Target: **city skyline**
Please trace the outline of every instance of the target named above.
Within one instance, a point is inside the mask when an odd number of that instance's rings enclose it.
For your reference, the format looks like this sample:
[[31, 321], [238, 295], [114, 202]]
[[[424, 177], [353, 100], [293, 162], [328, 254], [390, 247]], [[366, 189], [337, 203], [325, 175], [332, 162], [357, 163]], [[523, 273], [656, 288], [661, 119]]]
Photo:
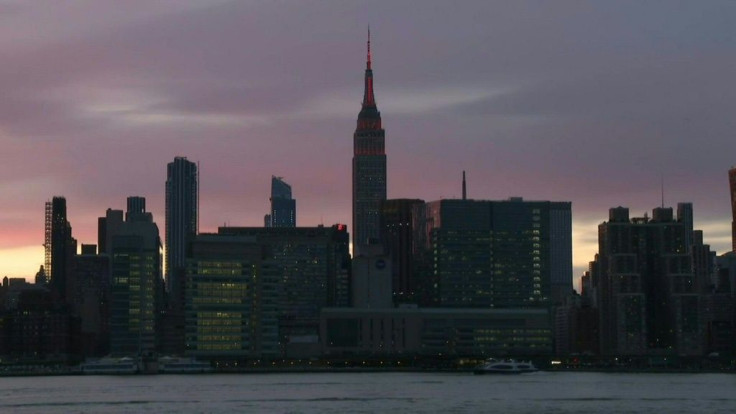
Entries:
[[271, 174], [283, 175], [300, 192], [297, 222], [305, 226], [339, 223], [350, 224], [350, 139], [363, 90], [365, 27], [371, 23], [376, 84], [384, 124], [388, 130], [388, 198], [419, 198], [427, 201], [461, 197], [461, 171], [467, 170], [468, 198], [502, 200], [518, 195], [530, 200], [572, 201], [575, 280], [596, 251], [597, 225], [606, 219], [609, 208], [623, 205], [638, 217], [659, 203], [663, 176], [665, 206], [694, 202], [696, 229], [704, 229], [705, 241], [721, 254], [730, 249], [731, 223], [727, 171], [736, 161], [730, 152], [736, 89], [730, 79], [736, 60], [733, 21], [736, 5], [724, 1], [666, 7], [668, 3], [561, 3], [523, 2], [469, 2], [461, 9], [442, 2], [417, 10], [413, 4], [299, 2], [288, 9], [270, 4], [164, 2], [134, 6], [105, 4], [64, 6], [47, 3], [0, 2], [0, 17], [8, 21], [0, 30], [0, 51], [6, 63], [0, 71], [0, 83], [7, 97], [0, 105], [0, 144], [4, 153], [0, 167], [0, 276], [32, 278], [43, 260], [44, 203], [58, 194], [67, 198], [68, 219], [80, 244], [96, 241], [96, 218], [131, 195], [145, 196], [158, 225], [163, 228], [166, 163], [179, 155], [201, 164], [200, 232], [214, 232], [220, 225], [255, 226], [262, 224]]

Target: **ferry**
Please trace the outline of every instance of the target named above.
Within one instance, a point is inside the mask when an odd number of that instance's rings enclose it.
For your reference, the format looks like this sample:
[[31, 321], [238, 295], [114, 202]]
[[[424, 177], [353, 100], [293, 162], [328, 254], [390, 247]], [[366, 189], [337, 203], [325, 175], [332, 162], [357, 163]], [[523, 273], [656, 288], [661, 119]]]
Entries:
[[138, 360], [130, 357], [125, 357], [123, 358], [105, 358], [97, 360], [91, 360], [87, 361], [81, 365], [81, 370], [82, 374], [97, 375], [123, 375], [136, 374], [140, 372], [140, 365]]
[[474, 369], [474, 374], [517, 374], [535, 372], [538, 370], [531, 361], [517, 361], [513, 359], [500, 360], [498, 359], [490, 358], [481, 365]]
[[210, 363], [205, 361], [197, 361], [196, 359], [168, 357], [162, 357], [158, 359], [158, 373], [165, 374], [182, 374], [205, 373], [213, 372], [213, 369]]

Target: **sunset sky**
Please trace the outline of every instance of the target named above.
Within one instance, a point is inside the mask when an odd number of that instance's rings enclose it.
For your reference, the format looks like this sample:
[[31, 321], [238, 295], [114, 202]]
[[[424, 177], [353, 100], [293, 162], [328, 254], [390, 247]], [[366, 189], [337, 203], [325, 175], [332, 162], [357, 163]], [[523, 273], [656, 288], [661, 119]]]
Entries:
[[65, 195], [74, 236], [81, 243], [96, 243], [96, 220], [107, 208], [124, 209], [126, 196], [145, 196], [163, 237], [166, 164], [181, 155], [200, 164], [200, 232], [215, 231], [218, 225], [261, 226], [267, 209], [271, 175], [284, 176], [297, 200], [297, 226], [350, 222], [352, 136], [362, 97], [367, 25], [371, 27], [376, 99], [386, 131], [389, 198], [441, 199], [461, 196], [461, 171], [467, 170], [469, 198], [496, 200], [518, 195], [531, 200], [572, 201], [575, 278], [581, 274], [597, 249], [597, 224], [607, 219], [608, 208], [623, 205], [638, 217], [660, 204], [663, 178], [665, 205], [694, 202], [696, 228], [705, 230], [705, 241], [721, 254], [730, 247], [730, 207], [726, 172], [736, 161], [736, 2], [730, 1], [355, 1], [164, 1], [0, 1], [0, 276], [32, 278], [43, 261], [44, 202], [56, 195]]

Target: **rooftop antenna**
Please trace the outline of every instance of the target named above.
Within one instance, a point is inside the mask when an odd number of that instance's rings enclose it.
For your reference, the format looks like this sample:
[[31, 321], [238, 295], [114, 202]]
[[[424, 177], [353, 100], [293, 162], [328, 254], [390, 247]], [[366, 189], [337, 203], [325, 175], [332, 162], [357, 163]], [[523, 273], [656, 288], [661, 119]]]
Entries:
[[371, 69], [371, 58], [370, 39], [370, 25], [368, 25], [368, 30], [367, 49], [367, 69]]
[[462, 182], [462, 200], [466, 200], [467, 199], [466, 182], [466, 175], [464, 170], [463, 169]]
[[664, 200], [664, 182], [663, 173], [661, 176], [661, 207], [663, 208], [665, 207]]

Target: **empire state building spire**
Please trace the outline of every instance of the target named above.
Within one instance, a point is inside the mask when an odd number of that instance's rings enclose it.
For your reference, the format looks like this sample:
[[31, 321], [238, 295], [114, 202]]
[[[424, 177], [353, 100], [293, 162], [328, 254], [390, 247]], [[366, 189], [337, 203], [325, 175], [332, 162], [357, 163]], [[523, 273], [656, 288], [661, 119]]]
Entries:
[[357, 125], [354, 135], [353, 179], [353, 252], [354, 256], [360, 253], [361, 247], [380, 240], [380, 206], [382, 201], [386, 199], [386, 173], [385, 132], [382, 127], [381, 116], [376, 106], [373, 81], [370, 28], [368, 32], [364, 95], [357, 121]]
[[365, 86], [363, 102], [362, 104], [363, 108], [368, 107], [374, 107], [376, 106], [374, 93], [373, 88], [373, 77], [371, 64], [370, 33], [370, 28], [368, 28], [367, 53], [366, 67], [365, 76]]
[[381, 122], [380, 113], [377, 109], [375, 99], [373, 82], [372, 59], [371, 51], [370, 28], [368, 29], [367, 52], [367, 57], [366, 62], [364, 94], [361, 110], [358, 119], [358, 129], [381, 129]]
[[368, 28], [367, 53], [367, 69], [370, 70], [371, 68], [371, 59], [370, 40], [370, 25]]

